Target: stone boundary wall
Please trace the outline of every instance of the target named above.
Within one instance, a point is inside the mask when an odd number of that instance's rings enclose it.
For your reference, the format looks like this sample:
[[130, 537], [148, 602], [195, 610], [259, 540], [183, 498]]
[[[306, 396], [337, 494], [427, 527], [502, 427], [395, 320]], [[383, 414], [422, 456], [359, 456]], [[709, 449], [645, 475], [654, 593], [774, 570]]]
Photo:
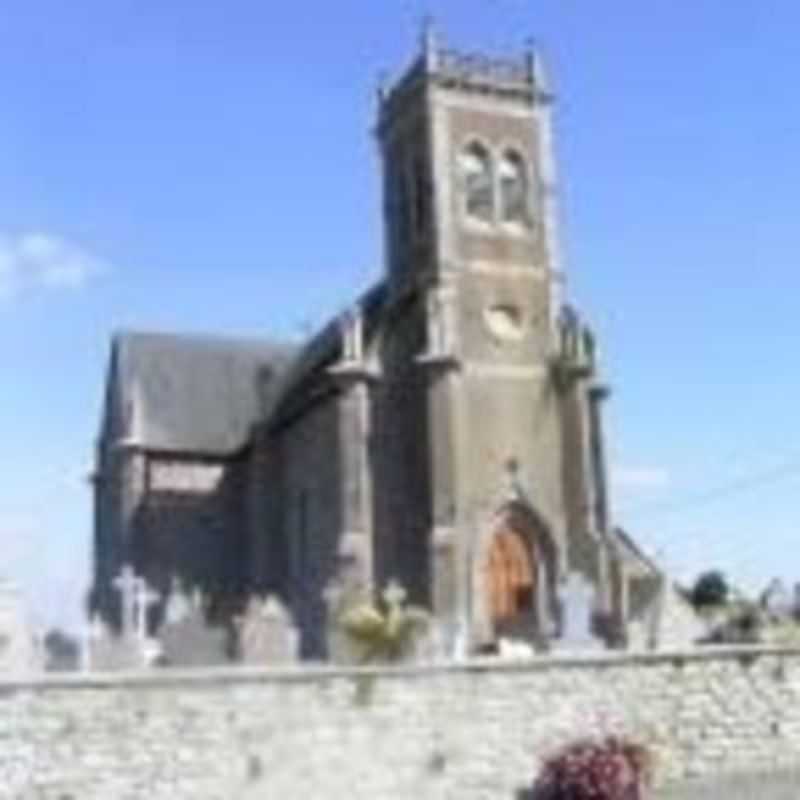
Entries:
[[323, 666], [280, 671], [236, 669], [70, 676], [0, 682], [0, 797], [18, 800], [238, 800], [242, 798], [301, 800], [520, 800], [544, 755], [573, 738], [604, 732], [628, 733], [650, 744], [657, 754], [660, 782], [800, 767], [800, 650], [736, 648], [703, 652], [538, 659], [524, 662], [475, 661], [456, 665], [385, 669], [342, 669]]

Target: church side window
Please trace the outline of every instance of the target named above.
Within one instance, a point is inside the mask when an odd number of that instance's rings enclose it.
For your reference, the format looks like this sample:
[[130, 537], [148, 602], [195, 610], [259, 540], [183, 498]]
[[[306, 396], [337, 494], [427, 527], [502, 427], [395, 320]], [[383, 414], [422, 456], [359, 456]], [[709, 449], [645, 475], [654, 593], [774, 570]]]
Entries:
[[478, 142], [472, 142], [462, 153], [460, 159], [460, 170], [463, 183], [465, 199], [465, 209], [468, 216], [485, 222], [491, 222], [494, 215], [494, 199], [492, 165], [490, 156], [486, 148]]
[[529, 193], [529, 186], [525, 162], [519, 154], [513, 151], [507, 151], [503, 156], [499, 169], [499, 176], [501, 203], [501, 218], [503, 222], [525, 225], [530, 224]]
[[411, 161], [412, 178], [414, 201], [414, 227], [416, 235], [421, 235], [425, 233], [429, 215], [429, 187], [425, 162], [421, 156], [417, 155]]

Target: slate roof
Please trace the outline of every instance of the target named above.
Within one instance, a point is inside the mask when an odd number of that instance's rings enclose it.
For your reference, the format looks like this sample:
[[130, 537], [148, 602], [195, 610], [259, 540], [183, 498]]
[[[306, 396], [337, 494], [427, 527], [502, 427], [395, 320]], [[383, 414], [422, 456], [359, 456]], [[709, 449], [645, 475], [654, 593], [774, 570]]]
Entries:
[[616, 548], [617, 553], [625, 559], [629, 565], [637, 569], [644, 576], [662, 576], [662, 571], [658, 564], [645, 553], [633, 538], [622, 527], [616, 527], [612, 532], [612, 542]]
[[[324, 368], [334, 362], [341, 352], [341, 329], [339, 317], [334, 317], [311, 338], [297, 353], [296, 357], [281, 382], [273, 411], [273, 422], [278, 422], [296, 400], [304, 394], [309, 383], [317, 380]], [[380, 317], [387, 301], [387, 286], [382, 281], [365, 292], [352, 304], [360, 306], [364, 315], [365, 335], [368, 342], [378, 325]]]
[[127, 332], [118, 334], [113, 340], [111, 375], [107, 403], [117, 403], [127, 421], [129, 432], [135, 442], [147, 449], [220, 455], [233, 454], [247, 443], [253, 425], [268, 413], [283, 376], [296, 353], [294, 345], [272, 341], [158, 333]]

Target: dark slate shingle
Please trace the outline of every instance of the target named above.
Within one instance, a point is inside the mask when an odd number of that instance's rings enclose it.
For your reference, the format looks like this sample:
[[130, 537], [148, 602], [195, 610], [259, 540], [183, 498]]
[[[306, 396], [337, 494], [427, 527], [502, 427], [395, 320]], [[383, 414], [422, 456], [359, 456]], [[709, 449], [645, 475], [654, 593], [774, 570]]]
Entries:
[[122, 407], [131, 421], [134, 435], [145, 448], [216, 455], [233, 453], [246, 444], [252, 427], [270, 409], [277, 388], [295, 353], [293, 346], [277, 342], [202, 336], [131, 332], [115, 336], [113, 358], [117, 373], [115, 377]]

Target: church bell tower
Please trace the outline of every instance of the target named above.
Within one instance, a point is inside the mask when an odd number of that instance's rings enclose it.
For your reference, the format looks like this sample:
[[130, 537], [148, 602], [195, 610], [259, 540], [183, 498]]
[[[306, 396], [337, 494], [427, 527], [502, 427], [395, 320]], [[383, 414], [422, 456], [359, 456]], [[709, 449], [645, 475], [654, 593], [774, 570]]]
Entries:
[[[388, 295], [417, 309], [426, 321], [426, 345], [416, 364], [427, 373], [424, 428], [429, 446], [431, 592], [436, 613], [453, 618], [473, 642], [493, 637], [509, 617], [534, 617], [535, 636], [549, 635], [558, 626], [556, 584], [575, 563], [594, 581], [598, 573], [597, 523], [590, 513], [603, 468], [592, 462], [592, 431], [590, 393], [593, 370], [559, 370], [565, 354], [551, 113], [553, 101], [538, 54], [531, 46], [512, 56], [497, 58], [449, 49], [427, 25], [419, 55], [396, 83], [381, 91], [377, 132], [383, 161], [385, 235]], [[506, 556], [513, 552], [520, 556], [510, 573]]]
[[[549, 316], [558, 312], [558, 300], [550, 297], [560, 280], [555, 214], [555, 172], [551, 138], [550, 110], [552, 103], [540, 59], [531, 45], [517, 57], [499, 59], [456, 51], [445, 47], [429, 24], [424, 29], [420, 55], [396, 85], [380, 91], [378, 134], [383, 159], [385, 236], [389, 278], [395, 288], [449, 281], [471, 274], [501, 280], [511, 275], [526, 277], [541, 284], [539, 313]], [[498, 326], [522, 321], [496, 314]]]

